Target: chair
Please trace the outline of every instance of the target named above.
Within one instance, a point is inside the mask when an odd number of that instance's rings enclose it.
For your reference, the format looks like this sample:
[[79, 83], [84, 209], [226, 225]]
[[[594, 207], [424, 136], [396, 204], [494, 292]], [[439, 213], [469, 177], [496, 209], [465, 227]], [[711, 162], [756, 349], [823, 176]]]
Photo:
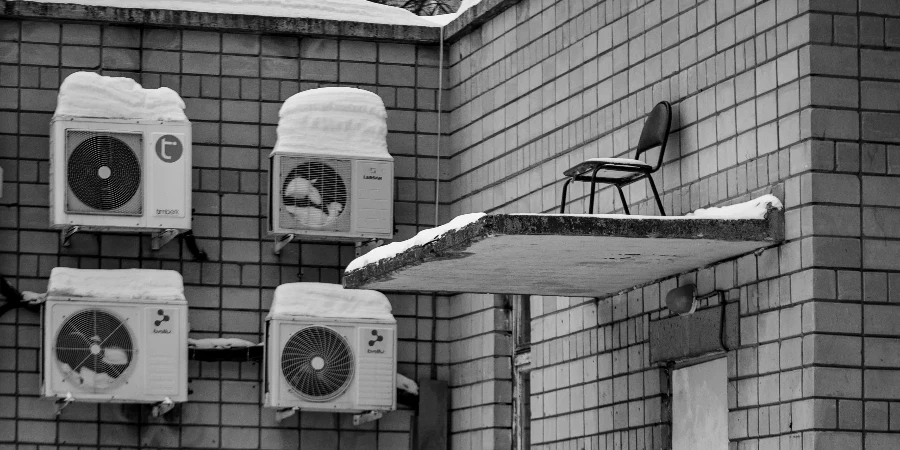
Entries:
[[[665, 217], [665, 212], [658, 192], [651, 175], [661, 167], [670, 130], [671, 120], [671, 106], [669, 102], [664, 101], [659, 103], [653, 108], [648, 116], [641, 133], [636, 152], [636, 159], [620, 158], [591, 158], [565, 171], [564, 176], [568, 177], [563, 187], [560, 213], [565, 213], [565, 208], [568, 186], [572, 181], [591, 182], [588, 214], [592, 214], [597, 183], [612, 184], [616, 187], [622, 200], [624, 212], [630, 214], [625, 196], [622, 187], [645, 178], [648, 180], [661, 214]], [[659, 155], [655, 166], [640, 160], [642, 154], [659, 146]]]

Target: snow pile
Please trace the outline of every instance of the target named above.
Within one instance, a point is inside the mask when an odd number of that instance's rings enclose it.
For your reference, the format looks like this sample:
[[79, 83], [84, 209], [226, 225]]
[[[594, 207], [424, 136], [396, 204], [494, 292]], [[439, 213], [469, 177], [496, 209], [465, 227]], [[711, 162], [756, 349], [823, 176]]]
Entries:
[[293, 95], [285, 101], [279, 112], [279, 122], [277, 128], [277, 139], [273, 152], [282, 152], [333, 155], [391, 157], [387, 150], [386, 138], [387, 134], [386, 113], [383, 102], [377, 94], [360, 89], [344, 87], [329, 87], [309, 90]]
[[[98, 373], [86, 366], [82, 366], [78, 371], [74, 371], [69, 364], [61, 363], [61, 369], [65, 378], [70, 383], [83, 388], [100, 389], [107, 389], [114, 386], [119, 376], [111, 376], [109, 373], [103, 372]], [[128, 364], [127, 356], [123, 350], [112, 348], [104, 349], [102, 361], [108, 366], [122, 366]], [[112, 370], [118, 370], [118, 367]]]
[[404, 241], [396, 242], [376, 248], [350, 262], [345, 271], [348, 272], [358, 269], [366, 265], [374, 262], [392, 257], [415, 246], [421, 246], [433, 241], [448, 232], [456, 230], [476, 221], [485, 215], [483, 212], [465, 214], [457, 217], [446, 224], [433, 228], [424, 230], [420, 232], [414, 237]]
[[481, 2], [481, 0], [463, 0], [456, 12], [447, 14], [431, 16], [423, 16], [422, 18], [432, 23], [442, 27], [445, 26], [460, 16], [467, 10], [473, 7]]
[[395, 322], [389, 301], [385, 295], [373, 290], [363, 290], [345, 289], [340, 285], [336, 284], [302, 282], [282, 284], [276, 288], [272, 306], [267, 319], [285, 319], [289, 320], [299, 317], [374, 319]]
[[412, 13], [401, 8], [372, 3], [365, 0], [155, 0], [151, 2], [144, 0], [41, 0], [45, 3], [62, 3], [127, 8], [172, 10], [173, 11], [190, 11], [272, 17], [304, 18], [416, 26], [436, 26]]
[[30, 291], [21, 291], [22, 301], [30, 304], [35, 305], [43, 304], [46, 300], [47, 294], [45, 293], [38, 293]]
[[242, 348], [246, 348], [258, 345], [246, 340], [235, 338], [216, 338], [196, 339], [188, 338], [188, 346], [192, 348], [203, 349], [219, 349]]
[[185, 104], [178, 94], [171, 89], [164, 87], [156, 89], [145, 89], [131, 78], [103, 76], [93, 72], [75, 72], [67, 77], [60, 86], [55, 117], [86, 117], [128, 119], [139, 119], [173, 121], [189, 121], [184, 113]]
[[80, 298], [96, 300], [129, 301], [156, 301], [160, 302], [185, 301], [182, 276], [177, 272], [169, 270], [137, 269], [109, 270], [64, 268], [58, 267], [52, 269], [48, 286], [47, 297]]
[[686, 214], [686, 218], [715, 219], [764, 219], [769, 209], [782, 209], [783, 206], [779, 199], [773, 195], [768, 194], [746, 202], [722, 207], [714, 207], [703, 209], [699, 209], [691, 213]]
[[419, 395], [419, 388], [416, 382], [401, 374], [397, 372], [396, 377], [396, 388], [403, 391], [407, 392], [413, 395]]

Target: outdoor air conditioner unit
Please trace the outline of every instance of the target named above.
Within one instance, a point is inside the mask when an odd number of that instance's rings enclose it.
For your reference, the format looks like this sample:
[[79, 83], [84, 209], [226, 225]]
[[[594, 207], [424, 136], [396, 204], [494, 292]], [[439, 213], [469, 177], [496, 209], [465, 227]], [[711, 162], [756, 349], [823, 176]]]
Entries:
[[346, 290], [340, 286], [320, 283], [290, 283], [277, 287], [271, 311], [267, 319], [265, 357], [265, 406], [274, 408], [313, 411], [344, 412], [388, 411], [396, 409], [396, 389], [397, 345], [396, 322], [390, 312], [390, 304], [384, 295], [376, 291]]
[[393, 162], [391, 158], [378, 158], [371, 156], [363, 158], [352, 158], [345, 155], [325, 156], [321, 154], [306, 154], [276, 151], [270, 156], [270, 233], [277, 235], [293, 234], [305, 239], [347, 241], [373, 239], [390, 239], [393, 234]]
[[52, 228], [130, 231], [153, 230], [189, 230], [191, 226], [191, 141], [191, 126], [189, 122], [139, 119], [108, 119], [71, 116], [57, 116], [51, 122], [51, 152], [50, 215]]
[[[363, 241], [374, 239], [390, 239], [393, 235], [393, 158], [387, 150], [386, 110], [380, 96], [361, 89], [342, 87], [330, 87], [303, 91], [288, 98], [280, 108], [276, 142], [270, 157], [269, 234], [287, 238], [286, 243], [295, 237], [306, 240]], [[281, 249], [276, 238], [276, 253]]]
[[72, 401], [131, 403], [171, 403], [187, 401], [187, 305], [183, 295], [181, 276], [173, 271], [133, 269], [129, 270], [87, 270], [55, 268], [52, 272], [42, 319], [43, 338], [42, 395]]

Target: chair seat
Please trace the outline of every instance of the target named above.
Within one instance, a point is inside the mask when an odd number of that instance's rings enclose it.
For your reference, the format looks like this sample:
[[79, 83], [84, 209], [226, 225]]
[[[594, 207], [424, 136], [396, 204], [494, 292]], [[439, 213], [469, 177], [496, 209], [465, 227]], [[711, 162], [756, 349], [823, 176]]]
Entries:
[[597, 178], [614, 179], [625, 179], [634, 177], [634, 173], [650, 173], [654, 169], [651, 165], [637, 159], [621, 158], [591, 158], [565, 171], [564, 175], [568, 177], [575, 177], [577, 181], [590, 181], [590, 175], [596, 168], [602, 167], [596, 174]]

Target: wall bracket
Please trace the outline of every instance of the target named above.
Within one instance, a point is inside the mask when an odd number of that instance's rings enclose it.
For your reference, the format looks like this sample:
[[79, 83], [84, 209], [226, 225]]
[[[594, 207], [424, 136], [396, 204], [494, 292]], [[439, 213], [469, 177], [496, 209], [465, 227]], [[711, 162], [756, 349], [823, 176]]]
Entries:
[[179, 234], [179, 230], [175, 229], [166, 229], [152, 234], [151, 245], [152, 250], [156, 251], [168, 243], [172, 240]]
[[56, 409], [55, 415], [58, 416], [61, 414], [62, 410], [74, 402], [74, 398], [70, 392], [67, 392], [65, 398], [55, 401]]
[[162, 401], [153, 405], [151, 412], [151, 417], [159, 417], [165, 414], [170, 411], [174, 408], [175, 404], [169, 397], [164, 397], [166, 398]]
[[64, 247], [69, 247], [71, 237], [76, 233], [80, 231], [81, 227], [79, 226], [66, 226], [61, 232], [60, 239], [61, 237], [61, 245]]
[[274, 240], [274, 246], [273, 253], [276, 255], [280, 255], [281, 250], [291, 242], [292, 242], [296, 235], [291, 233], [292, 234], [288, 234], [280, 236], [276, 236]]
[[294, 415], [300, 409], [297, 407], [293, 407], [291, 408], [286, 408], [277, 410], [275, 414], [276, 420], [278, 423]]
[[383, 417], [384, 413], [381, 411], [370, 411], [364, 413], [353, 415], [353, 425], [357, 426], [377, 420]]

